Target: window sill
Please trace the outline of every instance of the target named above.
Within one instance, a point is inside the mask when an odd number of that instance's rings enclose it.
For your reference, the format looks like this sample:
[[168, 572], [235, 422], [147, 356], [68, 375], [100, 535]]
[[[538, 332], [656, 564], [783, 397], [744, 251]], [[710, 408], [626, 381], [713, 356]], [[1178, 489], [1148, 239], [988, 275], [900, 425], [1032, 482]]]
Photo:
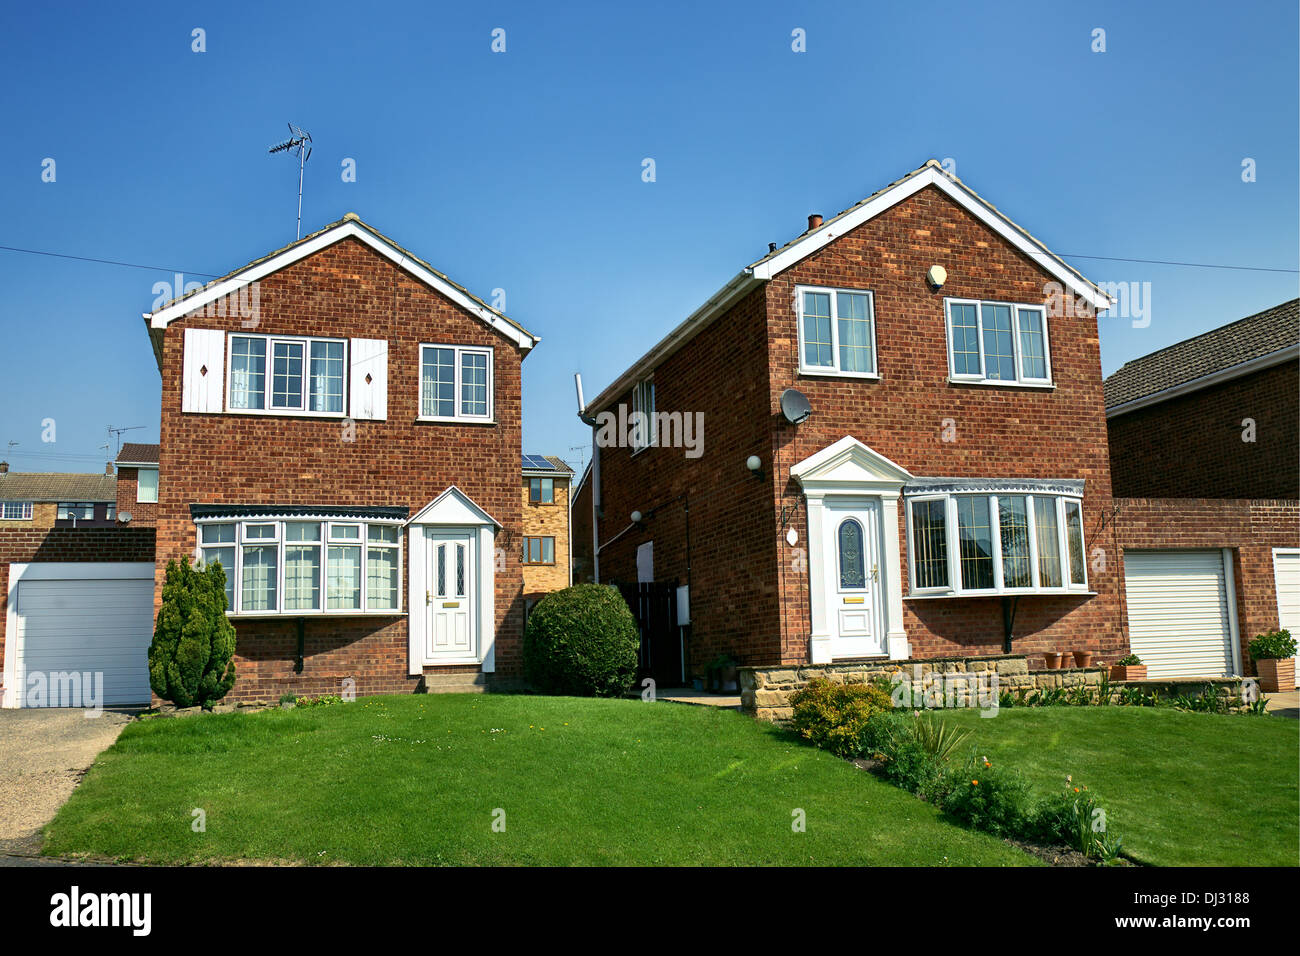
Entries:
[[416, 423], [439, 424], [453, 424], [494, 426], [498, 423], [494, 419], [482, 418], [441, 417], [427, 416], [417, 416]]
[[955, 378], [950, 376], [947, 381], [951, 385], [959, 385], [982, 386], [1025, 389], [1036, 389], [1046, 391], [1052, 391], [1057, 386], [1052, 382], [1026, 382], [990, 379], [971, 379]]
[[228, 618], [234, 620], [258, 620], [313, 618], [350, 618], [354, 617], [365, 618], [394, 618], [407, 616], [407, 611], [389, 610], [366, 611], [350, 610], [307, 610], [303, 611], [255, 612], [225, 612]]
[[809, 368], [801, 366], [798, 370], [798, 374], [803, 377], [813, 377], [840, 378], [870, 381], [879, 381], [881, 377], [879, 373], [847, 372], [832, 369], [818, 368]]
[[301, 418], [342, 420], [348, 417], [345, 412], [315, 412], [296, 409], [239, 409], [226, 407], [225, 413], [235, 415], [285, 417]]
[[924, 600], [967, 599], [997, 597], [1035, 597], [1039, 596], [1050, 597], [1068, 596], [1087, 597], [1097, 596], [1097, 592], [1076, 588], [1051, 588], [1047, 589], [1026, 589], [995, 591], [984, 590], [956, 592], [952, 591], [912, 593], [904, 596], [904, 600]]

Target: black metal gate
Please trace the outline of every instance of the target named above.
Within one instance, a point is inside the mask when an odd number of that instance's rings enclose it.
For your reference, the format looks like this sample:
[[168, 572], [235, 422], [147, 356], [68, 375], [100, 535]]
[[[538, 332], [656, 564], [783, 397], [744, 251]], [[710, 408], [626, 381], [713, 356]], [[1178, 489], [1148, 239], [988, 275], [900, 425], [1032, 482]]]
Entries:
[[683, 686], [685, 682], [683, 663], [681, 628], [677, 625], [677, 583], [673, 582], [617, 583], [617, 586], [636, 619], [640, 633], [640, 655], [639, 678], [651, 677], [660, 688]]

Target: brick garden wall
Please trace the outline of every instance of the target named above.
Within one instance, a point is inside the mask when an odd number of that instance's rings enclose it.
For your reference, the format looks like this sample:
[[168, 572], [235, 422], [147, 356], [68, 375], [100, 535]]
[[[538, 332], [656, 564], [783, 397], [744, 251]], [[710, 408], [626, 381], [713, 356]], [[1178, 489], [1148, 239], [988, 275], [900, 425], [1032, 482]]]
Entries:
[[[1111, 463], [1115, 495], [1125, 497], [1180, 498], [1293, 499], [1300, 497], [1300, 364], [1291, 361], [1177, 398], [1108, 419]], [[1255, 421], [1254, 442], [1243, 441], [1243, 420], [1249, 418]]]
[[[346, 239], [261, 280], [257, 333], [382, 338], [388, 341], [388, 420], [355, 422], [349, 434], [343, 420], [263, 415], [182, 414], [181, 409], [183, 331], [187, 326], [240, 331], [238, 309], [232, 301], [221, 318], [215, 308], [174, 321], [166, 330], [162, 350], [160, 498], [157, 508], [157, 607], [166, 561], [193, 553], [197, 534], [189, 512], [190, 503], [408, 507], [413, 515], [454, 483], [500, 523], [495, 601], [496, 670], [507, 681], [521, 673], [522, 579], [520, 553], [521, 352], [508, 340], [355, 239]], [[413, 690], [421, 679], [407, 677], [407, 627], [405, 616], [373, 618], [306, 618], [307, 661], [302, 675], [292, 672], [296, 636], [292, 622], [238, 620], [237, 681], [229, 700], [265, 699], [283, 692], [338, 693], [342, 678], [355, 677], [357, 694]], [[418, 423], [420, 343], [492, 346], [495, 424]], [[430, 668], [430, 679], [475, 672], [477, 668]], [[409, 567], [405, 540], [403, 581]]]
[[1272, 549], [1300, 547], [1300, 502], [1292, 500], [1185, 499], [1151, 499], [1117, 498], [1118, 513], [1115, 522], [1118, 543], [1124, 550], [1156, 550], [1232, 548], [1242, 663], [1249, 675], [1255, 672], [1246, 647], [1251, 637], [1279, 626]]
[[592, 539], [592, 480], [589, 476], [587, 481], [579, 487], [573, 498], [570, 510], [570, 520], [571, 554], [574, 584], [594, 582], [593, 544]]
[[150, 562], [154, 560], [154, 530], [150, 528], [65, 528], [53, 529], [29, 528], [0, 528], [0, 662], [4, 658], [9, 588], [9, 566], [13, 563], [79, 562]]

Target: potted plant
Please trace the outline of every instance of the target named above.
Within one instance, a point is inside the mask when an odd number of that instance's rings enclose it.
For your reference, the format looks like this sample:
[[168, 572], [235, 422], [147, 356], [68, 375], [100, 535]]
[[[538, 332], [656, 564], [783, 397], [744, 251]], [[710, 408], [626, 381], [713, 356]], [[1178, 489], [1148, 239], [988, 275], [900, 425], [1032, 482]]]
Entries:
[[1083, 668], [1090, 667], [1093, 655], [1091, 651], [1085, 650], [1074, 650], [1073, 655], [1076, 667]]
[[1062, 663], [1060, 652], [1053, 651], [1045, 652], [1045, 659], [1046, 669], [1055, 670], [1060, 668]]
[[1147, 669], [1138, 656], [1131, 653], [1117, 660], [1111, 668], [1110, 679], [1115, 681], [1146, 680]]
[[1274, 693], [1287, 692], [1296, 688], [1295, 661], [1297, 642], [1286, 629], [1280, 629], [1253, 637], [1249, 644], [1249, 653], [1254, 661], [1261, 689], [1266, 692]]
[[717, 656], [709, 665], [707, 669], [709, 676], [709, 691], [719, 693], [738, 690], [738, 664], [731, 655], [725, 652]]

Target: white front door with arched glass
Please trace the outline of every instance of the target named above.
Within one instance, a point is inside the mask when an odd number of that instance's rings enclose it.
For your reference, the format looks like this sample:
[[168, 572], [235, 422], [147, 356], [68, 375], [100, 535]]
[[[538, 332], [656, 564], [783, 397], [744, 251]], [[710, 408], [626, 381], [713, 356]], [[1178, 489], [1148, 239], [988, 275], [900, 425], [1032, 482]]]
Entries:
[[824, 578], [832, 659], [882, 656], [888, 652], [882, 610], [880, 516], [879, 500], [828, 498], [825, 502], [825, 522], [823, 567], [829, 572]]
[[426, 659], [433, 663], [477, 657], [474, 551], [476, 534], [472, 531], [431, 529], [426, 534], [426, 564], [428, 579], [426, 591]]

